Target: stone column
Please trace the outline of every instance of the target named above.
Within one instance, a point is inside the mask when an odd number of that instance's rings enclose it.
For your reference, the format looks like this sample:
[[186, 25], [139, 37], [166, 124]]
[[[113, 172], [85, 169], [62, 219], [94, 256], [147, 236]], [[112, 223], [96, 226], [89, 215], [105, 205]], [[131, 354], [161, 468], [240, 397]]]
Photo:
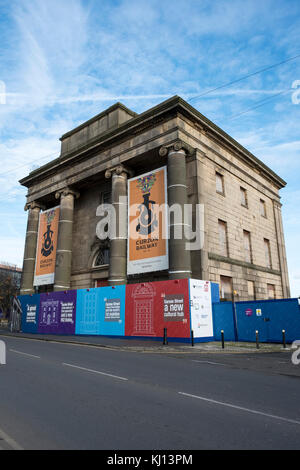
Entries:
[[37, 244], [38, 234], [39, 218], [40, 210], [43, 208], [38, 203], [34, 202], [26, 204], [25, 209], [29, 211], [28, 214], [28, 218], [26, 236], [24, 255], [23, 264], [22, 276], [21, 281], [21, 287], [20, 291], [21, 295], [33, 294], [35, 290], [33, 285], [36, 255]]
[[106, 171], [105, 176], [107, 178], [111, 178], [111, 201], [115, 211], [116, 221], [116, 228], [115, 233], [111, 234], [110, 239], [110, 255], [109, 272], [108, 285], [119, 285], [127, 283], [127, 203], [127, 178], [128, 170], [121, 165]]
[[283, 298], [290, 298], [290, 287], [289, 282], [287, 261], [286, 254], [284, 235], [283, 229], [281, 209], [281, 204], [273, 199], [273, 206], [275, 226], [277, 241], [278, 252], [282, 283], [282, 288]]
[[[177, 205], [181, 210], [182, 218], [175, 218], [171, 209], [169, 224], [170, 222], [169, 232], [170, 236], [169, 241], [169, 279], [182, 279], [191, 277], [191, 268], [190, 251], [185, 247], [188, 241], [185, 237], [185, 232], [184, 228], [187, 222], [184, 218], [184, 205], [187, 204], [186, 166], [186, 153], [180, 143], [175, 143], [173, 147], [167, 149], [168, 187], [168, 202], [169, 210], [173, 205]], [[181, 232], [182, 235], [180, 239], [175, 239], [175, 232]], [[160, 154], [163, 155], [167, 152], [164, 147], [160, 149]]]
[[72, 239], [73, 225], [74, 203], [75, 198], [79, 197], [79, 193], [66, 187], [64, 190], [59, 191], [55, 194], [56, 199], [60, 199], [60, 211], [58, 233], [56, 259], [55, 274], [54, 287], [54, 291], [66, 290], [70, 289], [72, 254]]

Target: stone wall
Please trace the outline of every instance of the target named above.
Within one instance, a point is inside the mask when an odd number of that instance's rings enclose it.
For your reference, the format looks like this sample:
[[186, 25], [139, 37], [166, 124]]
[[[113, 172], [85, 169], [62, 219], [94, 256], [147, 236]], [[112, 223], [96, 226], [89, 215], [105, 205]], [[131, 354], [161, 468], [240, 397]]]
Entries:
[[[190, 123], [185, 120], [180, 120], [179, 127], [185, 131], [181, 134], [193, 148], [197, 146], [195, 160], [189, 164], [189, 200], [195, 203], [195, 195], [198, 190], [198, 202], [204, 204], [205, 216], [205, 243], [201, 257], [198, 252], [192, 255], [193, 277], [198, 277], [200, 272], [201, 277], [216, 282], [220, 282], [220, 276], [230, 276], [233, 281], [233, 289], [237, 291], [239, 300], [245, 300], [249, 299], [247, 281], [254, 281], [256, 298], [260, 299], [267, 298], [267, 283], [275, 286], [276, 298], [283, 298], [283, 293], [280, 261], [278, 254], [278, 245], [273, 205], [280, 202], [278, 188], [237, 155], [217, 143], [206, 134], [197, 129]], [[218, 219], [227, 223], [228, 256], [224, 258], [220, 250]], [[251, 233], [252, 263], [246, 262], [244, 244], [243, 229]], [[270, 240], [272, 266], [269, 270], [266, 266], [264, 243], [264, 238]], [[224, 196], [216, 191], [216, 171], [223, 176], [224, 184]], [[247, 208], [241, 205], [240, 187], [247, 191]], [[260, 214], [260, 199], [265, 200], [266, 218]]]

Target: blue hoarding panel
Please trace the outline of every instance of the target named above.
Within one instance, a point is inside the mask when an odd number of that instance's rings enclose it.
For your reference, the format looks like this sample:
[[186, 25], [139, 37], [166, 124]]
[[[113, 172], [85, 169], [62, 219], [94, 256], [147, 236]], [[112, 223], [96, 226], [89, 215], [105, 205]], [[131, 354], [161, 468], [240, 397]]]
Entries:
[[220, 302], [219, 284], [211, 282], [211, 295], [212, 303], [216, 303]]
[[76, 330], [76, 334], [89, 335], [105, 335], [124, 336], [125, 332], [125, 293], [126, 285], [120, 286], [106, 287], [78, 290], [77, 295]]
[[271, 300], [247, 302], [242, 302], [236, 303], [238, 334], [238, 339], [242, 341], [255, 341], [255, 331], [259, 331], [259, 340], [262, 342], [282, 342], [282, 330], [285, 330], [286, 338], [287, 343], [300, 338], [300, 311], [298, 299], [282, 299], [280, 300]]
[[37, 333], [39, 318], [40, 294], [35, 294], [33, 295], [27, 295], [19, 296], [18, 298], [21, 304], [22, 312], [21, 330], [25, 333]]
[[213, 303], [212, 307], [213, 309], [213, 315], [214, 337], [216, 341], [221, 340], [221, 330], [225, 331], [224, 332], [224, 337], [226, 341], [236, 341], [235, 327], [234, 316], [234, 312], [232, 302], [222, 302], [218, 303]]

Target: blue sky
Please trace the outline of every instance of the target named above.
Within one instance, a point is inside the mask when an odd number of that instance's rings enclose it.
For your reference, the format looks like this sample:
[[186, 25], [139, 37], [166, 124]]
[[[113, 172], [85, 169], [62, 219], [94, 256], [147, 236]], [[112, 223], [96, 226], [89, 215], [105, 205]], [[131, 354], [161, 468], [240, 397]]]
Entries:
[[[0, 260], [22, 265], [27, 215], [23, 210], [26, 192], [17, 182], [31, 170], [59, 155], [59, 136], [119, 100], [136, 112], [141, 112], [176, 94], [187, 100], [201, 112], [231, 135], [287, 181], [287, 187], [281, 191], [283, 206], [283, 217], [292, 295], [300, 296], [300, 254], [299, 245], [300, 219], [299, 215], [300, 195], [299, 175], [300, 171], [300, 104], [293, 103], [291, 86], [296, 80], [300, 80], [300, 58], [196, 99], [197, 95], [251, 73], [300, 54], [300, 4], [299, 0], [147, 0], [0, 0], [0, 79], [6, 88], [6, 103], [0, 105], [0, 212], [2, 223], [0, 227]], [[243, 113], [268, 98], [272, 99], [261, 106]], [[272, 95], [283, 92], [273, 100]]]

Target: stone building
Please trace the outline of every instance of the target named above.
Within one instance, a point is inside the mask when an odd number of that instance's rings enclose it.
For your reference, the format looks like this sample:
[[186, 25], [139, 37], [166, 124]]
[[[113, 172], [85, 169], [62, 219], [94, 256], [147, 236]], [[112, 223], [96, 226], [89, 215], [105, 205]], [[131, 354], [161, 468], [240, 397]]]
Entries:
[[1, 263], [0, 261], [0, 279], [2, 280], [7, 278], [11, 278], [14, 282], [18, 290], [19, 289], [20, 289], [22, 270], [22, 269], [17, 267], [16, 265], [12, 265], [8, 263], [3, 262]]
[[[19, 182], [28, 188], [27, 201], [28, 219], [21, 293], [34, 292], [33, 281], [39, 214], [41, 210], [60, 205], [60, 216], [57, 251], [54, 285], [40, 287], [40, 291], [91, 287], [143, 281], [193, 277], [218, 282], [222, 299], [231, 299], [233, 292], [237, 300], [290, 297], [279, 191], [286, 183], [268, 167], [222, 130], [182, 99], [176, 96], [140, 114], [134, 113], [119, 102], [61, 137], [61, 153], [58, 158], [32, 172]], [[118, 211], [119, 195], [127, 195], [127, 178], [138, 175], [167, 165], [168, 203], [204, 204], [204, 220], [201, 229], [204, 233], [204, 243], [201, 249], [190, 252], [185, 249], [184, 240], [174, 240], [171, 232], [169, 243], [169, 269], [159, 272], [127, 276], [126, 263], [127, 240], [120, 238], [111, 239], [108, 244], [96, 238], [97, 208], [101, 202], [112, 202]]]

